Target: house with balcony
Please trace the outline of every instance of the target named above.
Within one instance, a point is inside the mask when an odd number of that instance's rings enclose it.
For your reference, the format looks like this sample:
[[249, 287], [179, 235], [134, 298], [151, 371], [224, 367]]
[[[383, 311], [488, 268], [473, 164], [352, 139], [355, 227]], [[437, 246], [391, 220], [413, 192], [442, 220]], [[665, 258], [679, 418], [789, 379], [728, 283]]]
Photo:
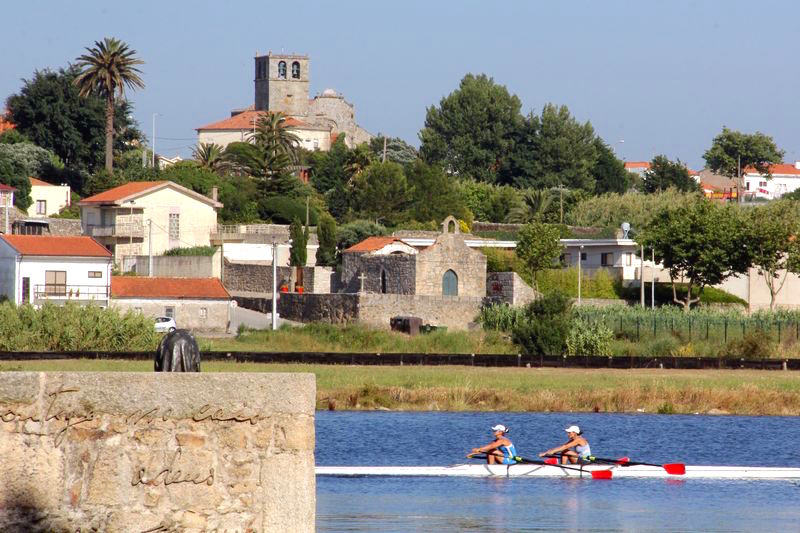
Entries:
[[217, 210], [223, 207], [214, 194], [210, 198], [170, 181], [150, 181], [146, 182], [131, 182], [84, 199], [80, 202], [82, 230], [84, 235], [95, 238], [111, 252], [115, 263], [125, 271], [133, 269], [138, 255], [160, 255], [172, 248], [210, 245], [210, 235], [217, 230]]
[[112, 255], [105, 247], [91, 237], [81, 236], [4, 235], [0, 237], [0, 296], [4, 296], [17, 305], [28, 304], [39, 306], [45, 303], [62, 305], [68, 301], [86, 305], [91, 304], [105, 307], [109, 305]]

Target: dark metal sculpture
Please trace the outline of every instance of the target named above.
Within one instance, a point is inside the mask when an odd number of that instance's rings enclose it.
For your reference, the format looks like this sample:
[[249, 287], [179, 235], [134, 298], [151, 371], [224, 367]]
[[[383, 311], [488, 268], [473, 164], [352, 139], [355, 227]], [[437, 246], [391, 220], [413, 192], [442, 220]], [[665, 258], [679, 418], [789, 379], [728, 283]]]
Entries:
[[192, 334], [187, 330], [181, 329], [177, 329], [164, 336], [156, 352], [154, 364], [156, 372], [200, 372], [200, 353], [198, 345]]

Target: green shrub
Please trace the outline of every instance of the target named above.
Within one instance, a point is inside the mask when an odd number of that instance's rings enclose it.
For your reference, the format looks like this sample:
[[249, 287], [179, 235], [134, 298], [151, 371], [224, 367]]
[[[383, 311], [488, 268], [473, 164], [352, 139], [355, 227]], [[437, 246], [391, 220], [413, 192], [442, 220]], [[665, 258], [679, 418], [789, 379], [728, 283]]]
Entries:
[[368, 237], [386, 235], [387, 229], [383, 226], [367, 220], [356, 220], [338, 227], [337, 234], [337, 243], [340, 250], [344, 250]]
[[[295, 219], [306, 221], [306, 204], [305, 199], [297, 199], [288, 197], [274, 196], [260, 200], [258, 207], [260, 216], [264, 219], [270, 219], [273, 223], [282, 224], [289, 224]], [[309, 224], [316, 226], [318, 222], [319, 212], [314, 206], [309, 206]]]
[[182, 247], [169, 249], [162, 255], [169, 256], [213, 256], [217, 249], [215, 246], [196, 246], [192, 247]]
[[152, 319], [139, 313], [130, 312], [123, 314], [114, 309], [106, 309], [95, 306], [81, 306], [71, 303], [61, 306], [46, 304], [38, 309], [30, 305], [16, 306], [9, 302], [5, 302], [0, 305], [0, 350], [5, 351], [126, 351], [153, 350], [157, 347], [159, 336], [155, 331]]
[[756, 330], [747, 333], [742, 338], [730, 341], [727, 344], [721, 351], [721, 355], [732, 358], [756, 359], [767, 358], [771, 357], [775, 352], [775, 344], [771, 342], [768, 335], [764, 331]]
[[557, 292], [545, 297], [540, 298], [529, 304], [524, 309], [524, 319], [512, 329], [512, 340], [528, 354], [559, 355], [564, 353], [566, 346], [566, 339], [570, 328], [571, 318], [571, 301], [566, 295]]
[[[623, 293], [621, 281], [615, 277], [606, 269], [601, 268], [591, 272], [581, 271], [581, 297], [586, 298], [619, 299]], [[578, 296], [578, 269], [574, 267], [542, 270], [539, 274], [538, 284], [541, 292], [545, 294], [555, 291], [562, 292], [574, 298]]]
[[612, 351], [611, 342], [613, 338], [613, 333], [611, 329], [600, 323], [594, 323], [579, 319], [573, 321], [566, 340], [567, 354], [573, 356], [612, 356]]
[[482, 308], [477, 320], [482, 325], [483, 329], [510, 332], [518, 325], [522, 323], [526, 318], [525, 309], [521, 307], [513, 307], [506, 304], [494, 304]]

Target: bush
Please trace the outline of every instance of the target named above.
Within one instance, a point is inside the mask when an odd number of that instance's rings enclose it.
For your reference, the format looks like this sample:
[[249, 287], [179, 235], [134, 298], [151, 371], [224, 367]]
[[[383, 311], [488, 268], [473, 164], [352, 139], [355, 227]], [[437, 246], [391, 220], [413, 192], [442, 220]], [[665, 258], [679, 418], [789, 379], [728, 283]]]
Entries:
[[[279, 196], [273, 196], [260, 201], [258, 205], [259, 213], [262, 219], [268, 219], [277, 224], [290, 224], [294, 219], [306, 221], [306, 200]], [[313, 206], [309, 206], [309, 224], [316, 226], [319, 218], [319, 211]]]
[[776, 351], [774, 343], [770, 341], [766, 332], [759, 330], [749, 332], [740, 339], [729, 341], [722, 351], [721, 355], [731, 358], [758, 359], [767, 358], [771, 357]]
[[340, 250], [343, 250], [371, 236], [387, 235], [387, 230], [384, 226], [365, 220], [358, 220], [339, 226], [337, 233], [337, 243]]
[[106, 309], [95, 306], [81, 306], [71, 303], [61, 306], [46, 304], [38, 309], [30, 305], [16, 306], [9, 302], [0, 303], [0, 351], [78, 351], [82, 350], [105, 351], [126, 351], [153, 350], [157, 347], [159, 336], [155, 331], [152, 319], [139, 313], [130, 312], [123, 314], [114, 309]]
[[524, 319], [512, 330], [512, 340], [528, 354], [535, 355], [560, 355], [564, 353], [566, 346], [566, 339], [570, 329], [571, 315], [571, 304], [569, 298], [565, 295], [558, 292], [536, 300], [524, 308]]
[[613, 333], [611, 329], [600, 323], [590, 322], [581, 319], [577, 319], [573, 321], [566, 340], [567, 354], [573, 356], [612, 356], [611, 342], [613, 338]]
[[216, 252], [217, 248], [214, 246], [195, 246], [193, 247], [182, 247], [169, 249], [162, 255], [167, 256], [213, 256]]
[[481, 324], [483, 329], [510, 332], [517, 326], [521, 324], [526, 318], [524, 308], [518, 307], [512, 307], [506, 304], [497, 304], [486, 306], [482, 308], [477, 320]]
[[[620, 299], [624, 293], [621, 282], [607, 270], [602, 268], [589, 273], [584, 269], [581, 273], [581, 294], [583, 298]], [[562, 292], [574, 298], [577, 298], [578, 267], [571, 267], [563, 269], [547, 269], [540, 272], [538, 283], [540, 291], [545, 294], [555, 291]], [[639, 297], [637, 292], [633, 297]]]

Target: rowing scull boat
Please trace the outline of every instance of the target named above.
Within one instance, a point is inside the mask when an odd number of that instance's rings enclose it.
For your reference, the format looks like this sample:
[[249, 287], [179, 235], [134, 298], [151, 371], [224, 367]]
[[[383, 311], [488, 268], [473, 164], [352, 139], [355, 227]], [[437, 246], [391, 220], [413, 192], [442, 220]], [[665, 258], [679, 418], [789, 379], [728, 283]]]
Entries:
[[800, 468], [733, 466], [686, 466], [686, 473], [682, 475], [670, 475], [663, 468], [655, 466], [627, 466], [590, 464], [578, 469], [578, 465], [569, 465], [571, 469], [562, 468], [558, 465], [531, 465], [527, 464], [507, 465], [494, 465], [459, 464], [445, 467], [429, 466], [316, 466], [316, 476], [340, 476], [349, 477], [382, 476], [429, 477], [438, 476], [475, 477], [584, 477], [591, 478], [591, 471], [612, 471], [613, 477], [691, 479], [800, 479]]

